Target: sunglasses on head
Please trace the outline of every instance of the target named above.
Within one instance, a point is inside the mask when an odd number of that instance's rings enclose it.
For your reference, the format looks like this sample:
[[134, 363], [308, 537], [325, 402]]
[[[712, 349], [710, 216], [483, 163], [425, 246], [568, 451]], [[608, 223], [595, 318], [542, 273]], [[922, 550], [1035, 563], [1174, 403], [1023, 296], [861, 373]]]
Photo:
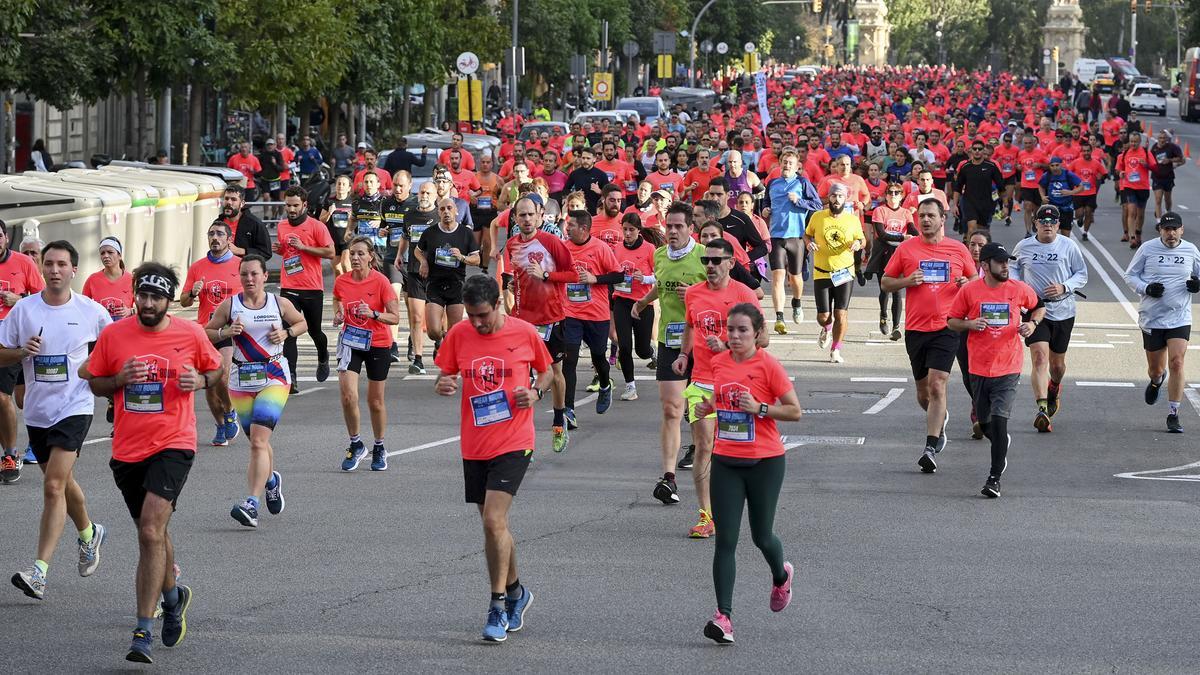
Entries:
[[703, 265], [718, 265], [731, 258], [724, 256], [701, 256], [700, 260]]

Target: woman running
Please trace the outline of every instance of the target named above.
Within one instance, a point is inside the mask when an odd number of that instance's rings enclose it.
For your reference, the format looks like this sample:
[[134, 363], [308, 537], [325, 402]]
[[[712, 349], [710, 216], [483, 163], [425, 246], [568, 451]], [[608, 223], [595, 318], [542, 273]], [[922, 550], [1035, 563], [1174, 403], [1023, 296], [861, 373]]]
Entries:
[[[903, 187], [898, 183], [889, 183], [884, 193], [884, 203], [878, 205], [873, 211], [872, 220], [875, 242], [864, 275], [868, 277], [875, 274], [882, 281], [883, 271], [896, 247], [909, 237], [918, 234], [910, 211], [901, 205], [905, 196]], [[888, 335], [887, 311], [890, 298], [892, 321], [891, 325], [890, 340], [897, 341], [901, 338], [900, 319], [903, 312], [903, 295], [899, 291], [888, 293], [880, 288], [879, 295], [880, 312], [879, 327], [882, 335]]]
[[[966, 243], [974, 262], [977, 274], [982, 277], [983, 273], [980, 261], [980, 254], [983, 247], [993, 240], [987, 228], [978, 228], [971, 233]], [[967, 337], [969, 330], [960, 334], [961, 338], [956, 357], [965, 387], [969, 397], [973, 397], [973, 391], [970, 374], [968, 368], [968, 356]], [[972, 438], [978, 440], [984, 438], [982, 427], [977, 418], [974, 405], [972, 405], [970, 417], [972, 424]]]
[[632, 317], [632, 309], [635, 303], [647, 295], [655, 283], [653, 274], [655, 249], [662, 244], [656, 230], [643, 231], [640, 217], [635, 213], [626, 213], [622, 218], [623, 243], [614, 250], [625, 277], [624, 282], [613, 286], [613, 315], [618, 348], [618, 360], [625, 383], [625, 390], [619, 398], [624, 401], [637, 400], [638, 395], [635, 381], [633, 355], [635, 351], [640, 359], [652, 359], [654, 355], [652, 336], [655, 319], [654, 307], [648, 306], [636, 319]]
[[233, 362], [228, 385], [231, 402], [250, 444], [250, 459], [247, 474], [247, 497], [231, 509], [231, 516], [245, 527], [257, 527], [260, 498], [264, 496], [270, 514], [279, 514], [285, 506], [281, 474], [276, 471], [270, 437], [280, 418], [290, 392], [290, 377], [283, 353], [283, 344], [290, 337], [303, 333], [307, 328], [303, 315], [288, 299], [266, 292], [267, 272], [265, 259], [255, 254], [248, 254], [238, 268], [243, 293], [226, 298], [216, 309], [204, 329], [214, 345], [232, 337], [234, 347]]
[[329, 198], [321, 214], [321, 221], [325, 223], [328, 228], [335, 247], [334, 269], [335, 275], [339, 276], [349, 271], [349, 262], [346, 252], [346, 246], [348, 227], [351, 213], [353, 209], [354, 199], [351, 193], [352, 186], [351, 177], [346, 175], [336, 177], [333, 194]]
[[766, 340], [764, 319], [758, 307], [744, 302], [729, 309], [727, 320], [728, 349], [713, 356], [714, 395], [696, 405], [696, 415], [717, 414], [710, 487], [714, 522], [718, 524], [713, 562], [713, 576], [718, 609], [703, 631], [705, 636], [723, 645], [734, 641], [731, 619], [733, 592], [736, 575], [735, 558], [743, 509], [748, 506], [752, 540], [769, 564], [772, 580], [769, 608], [779, 613], [790, 604], [793, 566], [784, 560], [782, 544], [772, 529], [786, 466], [785, 449], [775, 421], [799, 421], [802, 411], [792, 383], [781, 363], [757, 345]]
[[[123, 258], [123, 247], [119, 239], [109, 236], [101, 241], [98, 249], [102, 265], [102, 269], [90, 275], [83, 284], [82, 293], [106, 308], [114, 322], [135, 314], [132, 275], [126, 268]], [[113, 402], [110, 396], [105, 419], [111, 424], [114, 419]]]

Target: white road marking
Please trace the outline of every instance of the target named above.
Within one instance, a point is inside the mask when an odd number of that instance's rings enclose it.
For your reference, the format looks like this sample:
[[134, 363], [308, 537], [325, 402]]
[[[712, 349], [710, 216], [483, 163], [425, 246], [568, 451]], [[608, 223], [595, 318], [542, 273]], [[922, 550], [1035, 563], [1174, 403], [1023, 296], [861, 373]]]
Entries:
[[[577, 400], [575, 404], [576, 408], [593, 401], [598, 398], [598, 392], [594, 392], [580, 400]], [[547, 409], [543, 412], [553, 413], [553, 409]], [[547, 396], [551, 393], [547, 391]]]
[[905, 377], [851, 377], [850, 382], [864, 382], [887, 383], [905, 383], [909, 380]]
[[1074, 325], [1087, 328], [1127, 329], [1134, 329], [1138, 328], [1137, 324], [1107, 323], [1087, 323], [1079, 322]]
[[318, 391], [324, 390], [328, 387], [321, 386], [309, 389], [304, 389], [291, 396], [302, 396]]
[[1200, 415], [1200, 393], [1190, 388], [1184, 390], [1185, 395], [1195, 411]]
[[391, 451], [386, 452], [388, 457], [406, 454], [455, 442], [460, 440], [461, 436], [455, 436], [399, 450]]
[[1131, 382], [1096, 381], [1095, 381], [1076, 381], [1074, 385], [1082, 387], [1107, 387], [1130, 388], [1135, 387], [1135, 384]]
[[1139, 471], [1114, 474], [1114, 477], [1149, 480], [1181, 481], [1188, 482], [1200, 482], [1200, 475], [1192, 474], [1160, 475], [1146, 475], [1149, 474], [1175, 474], [1175, 472], [1184, 471], [1200, 467], [1200, 462], [1194, 462], [1189, 464], [1158, 470]]
[[1108, 343], [1080, 343], [1072, 342], [1070, 345], [1079, 348], [1088, 348], [1111, 349], [1115, 348], [1112, 344]]
[[900, 397], [904, 393], [904, 388], [891, 388], [889, 392], [875, 404], [863, 412], [864, 415], [875, 415], [882, 411], [889, 405]]
[[781, 440], [782, 440], [786, 449], [792, 449], [796, 447], [811, 445], [836, 445], [840, 446], [851, 445], [863, 445], [866, 437], [856, 436], [810, 436], [806, 435], [796, 436], [790, 436], [784, 435]]
[[84, 441], [82, 445], [89, 445], [96, 444], [109, 441], [113, 439], [110, 437], [104, 437], [100, 438], [97, 438]]
[[[1122, 290], [1113, 280], [1097, 258], [1089, 251], [1089, 247], [1081, 244], [1079, 248], [1092, 267], [1098, 274], [1130, 318], [1136, 324], [1138, 320], [1137, 311], [1127, 298]], [[1111, 255], [1093, 235], [1088, 239], [1107, 261], [1111, 264], [1113, 268], [1120, 276], [1124, 271]]]
[[1119, 344], [1134, 344], [1134, 342], [1132, 341], [1116, 340], [1111, 340], [1110, 343], [1114, 345]]
[[1106, 333], [1105, 336], [1108, 337], [1117, 337], [1122, 338], [1130, 336], [1126, 333]]
[[1191, 209], [1187, 206], [1182, 204], [1177, 204], [1176, 206], [1181, 209], [1185, 210], [1189, 210]]

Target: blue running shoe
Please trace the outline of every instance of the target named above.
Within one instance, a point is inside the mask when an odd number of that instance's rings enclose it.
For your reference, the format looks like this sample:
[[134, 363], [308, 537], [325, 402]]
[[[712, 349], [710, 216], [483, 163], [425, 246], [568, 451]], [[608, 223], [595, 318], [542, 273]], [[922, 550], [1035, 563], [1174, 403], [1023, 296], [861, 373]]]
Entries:
[[228, 442], [226, 434], [226, 425], [224, 423], [216, 425], [216, 432], [210, 444], [215, 447], [221, 447], [228, 446]]
[[564, 417], [567, 430], [574, 430], [578, 428], [575, 412], [573, 408], [566, 408], [564, 411]]
[[270, 514], [277, 515], [285, 508], [285, 502], [282, 490], [282, 481], [281, 474], [276, 471], [272, 471], [272, 477], [274, 481], [274, 487], [270, 487], [270, 480], [266, 486], [265, 495], [266, 506]]
[[36, 457], [33, 452], [31, 447], [27, 446], [23, 461], [26, 464], [36, 465], [38, 462]]
[[258, 512], [255, 504], [248, 499], [234, 506], [231, 510], [231, 516], [241, 524], [248, 527], [256, 528], [258, 523]]
[[596, 413], [600, 415], [604, 414], [611, 406], [612, 402], [612, 388], [611, 381], [608, 387], [603, 387], [599, 390], [596, 405]]
[[237, 438], [240, 432], [240, 425], [238, 416], [236, 411], [231, 411], [225, 415], [225, 436], [227, 441], [232, 441]]
[[372, 461], [370, 467], [371, 471], [386, 471], [388, 467], [387, 459], [388, 455], [384, 445], [380, 444], [374, 444], [372, 450]]
[[181, 643], [186, 634], [186, 613], [192, 600], [193, 594], [189, 586], [177, 585], [178, 601], [174, 607], [169, 608], [164, 605], [163, 610], [162, 641], [165, 647], [174, 647]]
[[507, 632], [519, 632], [523, 627], [523, 620], [526, 609], [531, 605], [533, 597], [531, 592], [527, 587], [522, 587], [523, 594], [518, 600], [506, 600], [505, 604], [506, 608], [508, 624]]
[[152, 636], [151, 632], [143, 629], [138, 629], [133, 632], [132, 644], [129, 651], [126, 656], [127, 661], [143, 663], [153, 663], [151, 656], [152, 644]]
[[507, 632], [509, 624], [504, 610], [492, 607], [489, 609], [487, 621], [482, 634], [482, 639], [489, 642], [504, 642], [507, 638]]
[[363, 443], [360, 441], [351, 444], [347, 451], [346, 456], [341, 465], [341, 470], [347, 472], [353, 471], [357, 468], [367, 451]]

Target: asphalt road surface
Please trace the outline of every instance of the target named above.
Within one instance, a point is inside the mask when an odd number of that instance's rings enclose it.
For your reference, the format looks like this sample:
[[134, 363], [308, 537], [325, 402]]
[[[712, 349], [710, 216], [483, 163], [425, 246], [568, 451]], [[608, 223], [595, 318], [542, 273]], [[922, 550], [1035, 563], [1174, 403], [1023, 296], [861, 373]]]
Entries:
[[[978, 495], [989, 465], [986, 441], [969, 440], [968, 400], [956, 370], [951, 382], [951, 441], [934, 476], [918, 472], [924, 433], [904, 350], [877, 333], [874, 282], [856, 292], [843, 365], [826, 363], [812, 322], [772, 340], [771, 351], [786, 362], [807, 413], [799, 423], [782, 425], [791, 451], [776, 528], [797, 571], [792, 606], [777, 616], [768, 610], [769, 572], [743, 526], [734, 614], [736, 646], [720, 649], [700, 634], [715, 605], [710, 574], [713, 542], [685, 537], [696, 516], [690, 474], [680, 471], [681, 505], [665, 507], [650, 496], [657, 474], [658, 400], [651, 372], [639, 364], [640, 401], [620, 402], [601, 418], [581, 391], [578, 429], [564, 455], [549, 452], [549, 411], [539, 414], [539, 448], [512, 512], [522, 580], [536, 595], [524, 630], [499, 646], [480, 643], [488, 595], [479, 517], [463, 500], [456, 401], [432, 395], [432, 376], [406, 378], [398, 367], [389, 384], [389, 472], [339, 472], [345, 444], [335, 381], [312, 382], [312, 345], [302, 341], [302, 395], [291, 399], [273, 439], [288, 508], [247, 531], [227, 514], [242, 495], [247, 456], [244, 436], [225, 449], [202, 446], [171, 527], [183, 581], [195, 590], [186, 640], [176, 649], [155, 648], [156, 667], [188, 672], [384, 672], [844, 671], [1195, 672], [1197, 510], [1200, 475], [1200, 384], [1190, 387], [1181, 414], [1187, 435], [1165, 434], [1166, 404], [1144, 405], [1145, 363], [1135, 319], [1136, 299], [1119, 278], [1132, 252], [1120, 243], [1118, 214], [1107, 184], [1091, 241], [1083, 246], [1092, 273], [1071, 345], [1063, 404], [1050, 435], [1032, 429], [1034, 402], [1024, 377], [1011, 424], [1013, 443], [999, 501]], [[0, 592], [0, 671], [19, 673], [120, 671], [133, 623], [136, 535], [108, 470], [108, 425], [98, 422], [76, 470], [94, 518], [110, 528], [98, 572], [85, 580], [74, 572], [74, 533], [64, 534], [42, 603], [11, 589]], [[29, 466], [19, 484], [0, 487], [0, 567], [7, 576], [28, 566], [36, 544], [40, 476]], [[1200, 228], [1200, 169], [1191, 164], [1179, 171], [1178, 204], [1194, 241]], [[1200, 148], [1200, 127], [1179, 122], [1173, 109], [1168, 123]], [[1009, 247], [1021, 236], [1017, 224], [994, 230]], [[202, 441], [211, 433], [206, 410], [200, 409]], [[1196, 353], [1187, 371], [1200, 383]]]

